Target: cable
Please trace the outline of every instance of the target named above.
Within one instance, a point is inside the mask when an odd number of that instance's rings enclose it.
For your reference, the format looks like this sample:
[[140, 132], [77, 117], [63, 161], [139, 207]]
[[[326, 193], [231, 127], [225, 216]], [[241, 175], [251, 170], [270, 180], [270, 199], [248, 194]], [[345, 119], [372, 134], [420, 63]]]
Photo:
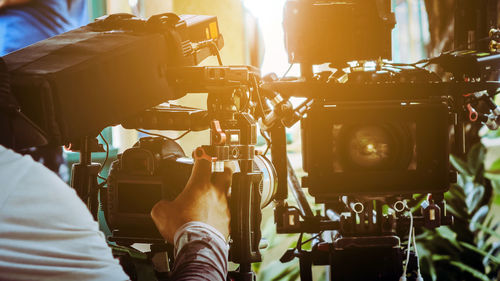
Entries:
[[291, 63], [286, 71], [282, 76], [280, 79], [280, 80], [285, 78], [291, 69], [293, 67], [294, 63]]
[[415, 228], [413, 228], [413, 247], [415, 252], [415, 256], [417, 260], [417, 276], [416, 281], [424, 281], [422, 276], [421, 273], [420, 268], [420, 264], [418, 252], [416, 241], [415, 235], [416, 236], [415, 232]]
[[266, 148], [264, 152], [264, 155], [266, 155], [271, 147], [271, 143], [268, 143]]
[[415, 67], [420, 64], [424, 63], [428, 63], [431, 59], [430, 58], [426, 58], [413, 63], [404, 63], [386, 62], [382, 62], [385, 64], [395, 66], [406, 66]]
[[266, 155], [269, 150], [271, 146], [271, 140], [265, 131], [261, 129], [260, 131], [262, 136], [265, 140], [267, 145], [263, 155]]
[[[413, 225], [413, 216], [411, 212], [411, 209], [408, 210], [408, 211], [410, 218], [410, 229], [408, 239], [407, 254], [406, 258], [406, 262], [403, 268], [404, 268], [403, 273], [399, 280], [400, 281], [405, 281], [408, 279], [406, 278], [407, 270], [410, 258], [410, 253], [412, 241]], [[407, 204], [406, 207], [408, 208]]]
[[[257, 98], [257, 102], [261, 117], [262, 118], [264, 119], [266, 115], [265, 109], [262, 100], [257, 82], [255, 75], [252, 75], [252, 84], [254, 85], [255, 91]], [[266, 155], [267, 154], [271, 146], [271, 140], [261, 128], [261, 134], [265, 140], [267, 145], [266, 150], [265, 148], [264, 155]]]
[[217, 45], [212, 39], [211, 41], [211, 45], [213, 50], [213, 54], [214, 52], [216, 56], [219, 64], [221, 66], [223, 65], [222, 60], [220, 54], [220, 50], [219, 50]]
[[106, 154], [104, 162], [103, 161], [102, 165], [97, 174], [97, 177], [101, 179], [105, 182], [108, 180], [104, 177], [100, 175], [100, 174], [105, 166], [108, 160], [109, 156], [109, 144], [102, 134], [102, 131], [99, 135], [104, 142], [106, 146]]
[[183, 133], [179, 136], [175, 138], [174, 138], [170, 140], [174, 140], [175, 141], [180, 139], [187, 135], [187, 134], [191, 132], [191, 130], [187, 130], [187, 131]]
[[153, 133], [139, 129], [136, 129], [136, 131], [141, 132], [141, 133], [149, 135], [158, 137], [169, 140], [175, 141], [180, 139], [187, 135], [187, 134], [191, 132], [191, 130], [188, 130], [183, 133], [179, 136], [175, 138], [170, 138], [163, 135], [158, 134], [154, 133]]
[[301, 245], [307, 244], [308, 243], [315, 239], [320, 237], [322, 235], [323, 231], [320, 232], [312, 237], [308, 239], [305, 241], [301, 242]]
[[302, 247], [303, 245], [308, 243], [317, 238], [321, 237], [321, 236], [323, 232], [324, 231], [320, 231], [319, 233], [310, 238], [305, 241], [302, 241], [303, 237], [303, 232], [300, 233], [295, 249], [299, 252], [302, 252]]
[[252, 83], [256, 93], [257, 98], [257, 102], [259, 106], [259, 110], [260, 112], [261, 118], [265, 118], [265, 110], [262, 101], [256, 76], [252, 74]]
[[299, 252], [302, 251], [302, 242], [303, 232], [301, 232], [298, 239], [296, 248]]

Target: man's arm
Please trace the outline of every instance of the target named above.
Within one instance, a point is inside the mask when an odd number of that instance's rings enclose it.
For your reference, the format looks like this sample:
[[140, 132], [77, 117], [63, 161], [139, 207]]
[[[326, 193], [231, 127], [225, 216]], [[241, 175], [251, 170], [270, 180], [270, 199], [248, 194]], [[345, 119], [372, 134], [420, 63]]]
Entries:
[[228, 252], [228, 245], [221, 233], [209, 225], [199, 222], [190, 222], [181, 227], [176, 233], [174, 240], [175, 250], [174, 278], [179, 281], [190, 280], [225, 280], [227, 274]]
[[232, 173], [230, 169], [226, 169], [223, 173], [211, 174], [211, 163], [205, 160], [196, 160], [191, 177], [182, 193], [172, 202], [162, 200], [153, 207], [151, 215], [158, 229], [164, 238], [175, 246], [174, 280], [226, 280], [229, 248], [225, 239], [229, 233], [230, 214], [226, 195], [231, 182]]

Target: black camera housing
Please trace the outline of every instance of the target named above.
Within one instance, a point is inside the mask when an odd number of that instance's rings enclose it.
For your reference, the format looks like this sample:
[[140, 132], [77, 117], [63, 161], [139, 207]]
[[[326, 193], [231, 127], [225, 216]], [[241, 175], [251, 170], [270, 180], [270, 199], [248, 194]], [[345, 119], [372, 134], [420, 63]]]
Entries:
[[140, 139], [135, 146], [125, 151], [112, 165], [108, 180], [107, 197], [105, 201], [106, 218], [109, 227], [113, 232], [113, 236], [120, 237], [139, 237], [143, 239], [160, 239], [161, 235], [157, 230], [150, 215], [152, 207], [162, 199], [172, 201], [182, 192], [190, 176], [193, 165], [193, 160], [186, 157], [182, 149], [175, 141], [161, 138], [146, 137]]
[[[320, 102], [313, 106], [302, 123], [302, 145], [304, 170], [309, 174], [302, 182], [318, 202], [324, 202], [341, 195], [369, 196], [443, 192], [449, 188], [449, 116], [448, 105], [440, 100], [429, 99], [410, 103], [400, 101], [358, 102]], [[380, 150], [384, 153], [381, 160], [370, 165], [368, 156], [356, 150], [358, 143], [372, 141], [376, 144], [377, 138], [383, 139]], [[369, 144], [374, 149], [374, 145]]]

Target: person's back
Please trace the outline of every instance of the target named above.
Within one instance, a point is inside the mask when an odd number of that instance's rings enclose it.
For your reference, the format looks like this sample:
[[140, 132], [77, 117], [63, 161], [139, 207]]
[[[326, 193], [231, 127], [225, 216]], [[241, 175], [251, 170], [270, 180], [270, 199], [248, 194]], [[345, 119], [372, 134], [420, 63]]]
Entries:
[[39, 41], [84, 25], [88, 22], [88, 15], [87, 11], [86, 0], [32, 0], [28, 1], [24, 0], [7, 1], [4, 7], [0, 8], [0, 56], [1, 56]]
[[39, 163], [33, 161], [30, 156], [22, 156], [0, 145], [0, 177], [1, 181], [0, 196], [0, 280], [128, 280], [117, 260], [115, 260], [106, 244], [104, 236], [83, 203], [76, 195], [74, 190], [70, 188], [56, 175]]

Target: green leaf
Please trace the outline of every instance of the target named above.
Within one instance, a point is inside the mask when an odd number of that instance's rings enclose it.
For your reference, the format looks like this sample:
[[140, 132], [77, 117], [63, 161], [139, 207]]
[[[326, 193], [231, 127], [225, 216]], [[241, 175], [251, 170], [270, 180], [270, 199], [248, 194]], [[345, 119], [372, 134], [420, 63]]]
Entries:
[[426, 271], [425, 268], [421, 268], [424, 269], [424, 272], [428, 272], [432, 279], [432, 281], [437, 281], [437, 276], [435, 264], [432, 259], [432, 255], [430, 254], [427, 255], [424, 255], [424, 259], [423, 261], [424, 265], [427, 269]]
[[489, 212], [490, 208], [488, 206], [484, 205], [476, 212], [475, 213], [471, 219], [469, 225], [470, 230], [474, 233], [477, 229], [476, 225], [478, 224], [482, 224], [487, 216]]
[[454, 261], [450, 261], [450, 264], [462, 270], [471, 274], [476, 278], [485, 281], [491, 281], [488, 276], [481, 272], [467, 265], [460, 262]]
[[485, 174], [485, 175], [490, 181], [491, 185], [493, 189], [493, 203], [497, 205], [500, 205], [500, 174], [498, 179], [493, 179], [488, 175]]
[[496, 170], [492, 171], [486, 171], [485, 173], [485, 177], [493, 181], [500, 181], [500, 172], [499, 170]]
[[490, 166], [488, 170], [488, 172], [492, 171], [495, 172], [495, 171], [499, 173], [500, 173], [500, 158], [496, 160], [490, 165]]
[[443, 255], [433, 254], [431, 257], [432, 261], [441, 261], [446, 260], [446, 261], [450, 260], [451, 257], [448, 255]]
[[463, 247], [480, 254], [483, 256], [488, 258], [495, 263], [500, 264], [500, 259], [490, 255], [489, 253], [479, 249], [473, 245], [463, 242], [459, 242]]
[[486, 134], [482, 137], [484, 138], [493, 139], [495, 139], [500, 137], [500, 130], [488, 130]]
[[450, 161], [457, 171], [467, 176], [471, 177], [474, 175], [473, 172], [471, 172], [467, 163], [461, 159], [453, 155], [450, 155]]
[[474, 213], [479, 207], [479, 205], [482, 201], [484, 197], [485, 193], [485, 189], [484, 186], [476, 184], [472, 184], [472, 190], [465, 191], [467, 192], [466, 203], [469, 209], [469, 213]]
[[451, 244], [457, 248], [461, 248], [459, 244], [458, 244], [456, 240], [457, 234], [453, 231], [447, 226], [442, 226], [438, 228], [437, 227], [436, 231], [442, 238], [446, 240]]
[[[491, 248], [488, 252], [488, 256], [483, 259], [483, 264], [486, 266], [488, 264], [489, 258], [491, 256], [495, 257], [496, 259], [500, 259], [499, 255], [498, 254], [500, 250], [500, 242], [499, 242], [492, 244]], [[500, 262], [499, 264], [497, 261], [496, 266], [500, 266]]]
[[472, 146], [467, 155], [467, 162], [469, 169], [472, 173], [472, 175], [476, 176], [480, 173], [482, 174], [484, 158], [485, 156], [486, 148], [479, 142]]
[[281, 280], [296, 280], [292, 278], [297, 275], [300, 271], [298, 264], [299, 263], [295, 261], [290, 264], [283, 264], [277, 261], [270, 264], [263, 270], [262, 274], [258, 280], [270, 280], [274, 281]]
[[484, 226], [485, 225], [480, 224], [476, 222], [476, 224], [475, 226], [485, 232], [486, 232], [492, 236], [497, 237], [495, 238], [500, 239], [500, 233], [497, 233], [496, 231], [489, 228]]

